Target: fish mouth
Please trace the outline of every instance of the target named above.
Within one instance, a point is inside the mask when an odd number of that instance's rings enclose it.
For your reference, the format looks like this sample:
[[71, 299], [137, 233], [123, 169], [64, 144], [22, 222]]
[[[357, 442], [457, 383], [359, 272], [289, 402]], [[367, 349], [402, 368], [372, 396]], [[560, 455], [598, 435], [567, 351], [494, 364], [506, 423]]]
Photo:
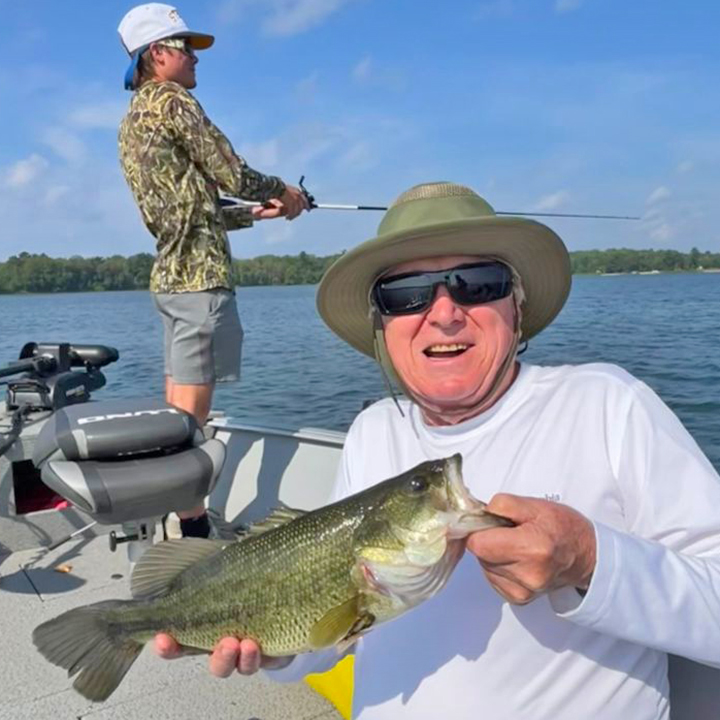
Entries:
[[493, 527], [505, 526], [511, 524], [503, 518], [486, 511], [487, 505], [473, 496], [465, 484], [462, 475], [462, 456], [458, 452], [446, 460], [446, 470], [449, 483], [448, 499], [454, 518], [449, 527], [449, 539], [460, 538], [472, 532]]
[[467, 513], [475, 511], [484, 507], [483, 503], [472, 496], [464, 482], [462, 474], [462, 455], [457, 453], [446, 460], [446, 471], [450, 486], [449, 498], [451, 507], [455, 510], [461, 513]]

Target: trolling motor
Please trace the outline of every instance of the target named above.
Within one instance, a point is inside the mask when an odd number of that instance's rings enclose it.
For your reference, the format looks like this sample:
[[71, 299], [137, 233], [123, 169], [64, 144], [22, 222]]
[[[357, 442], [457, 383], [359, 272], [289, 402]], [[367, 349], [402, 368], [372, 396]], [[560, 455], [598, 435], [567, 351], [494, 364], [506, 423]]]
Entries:
[[[118, 360], [119, 354], [115, 348], [99, 345], [73, 345], [69, 343], [39, 343], [31, 342], [23, 346], [18, 361], [0, 369], [0, 378], [25, 373], [19, 378], [8, 382], [6, 401], [8, 410], [22, 409], [55, 411], [65, 406], [89, 401], [92, 391], [102, 388], [106, 383], [105, 375], [98, 369]], [[73, 370], [82, 367], [83, 371]]]
[[117, 349], [101, 345], [75, 345], [68, 343], [39, 343], [32, 342], [24, 344], [17, 361], [0, 368], [0, 378], [18, 376], [6, 382], [5, 411], [10, 428], [0, 432], [0, 457], [13, 445], [22, 431], [24, 421], [31, 415], [39, 416], [53, 412], [69, 405], [87, 402], [93, 391], [102, 388], [107, 382], [100, 368], [117, 360], [119, 356]]

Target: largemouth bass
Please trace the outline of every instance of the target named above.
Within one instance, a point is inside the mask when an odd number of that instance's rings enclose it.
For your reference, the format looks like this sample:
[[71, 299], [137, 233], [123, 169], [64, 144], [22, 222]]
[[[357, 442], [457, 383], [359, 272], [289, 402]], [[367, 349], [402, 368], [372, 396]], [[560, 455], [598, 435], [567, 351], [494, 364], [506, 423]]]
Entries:
[[74, 609], [36, 627], [32, 641], [47, 660], [77, 676], [72, 686], [89, 700], [102, 701], [112, 694], [147, 642], [158, 632], [168, 633], [185, 646], [211, 651], [221, 637], [254, 638], [267, 656], [288, 656], [334, 646], [343, 648], [380, 623], [388, 621], [441, 591], [464, 551], [464, 539], [470, 532], [512, 523], [486, 511], [484, 503], [472, 497], [462, 481], [460, 454], [448, 458], [424, 463], [343, 500], [311, 512], [280, 509], [238, 542], [190, 539], [162, 542], [147, 551], [136, 566], [131, 579], [132, 600], [106, 601]]

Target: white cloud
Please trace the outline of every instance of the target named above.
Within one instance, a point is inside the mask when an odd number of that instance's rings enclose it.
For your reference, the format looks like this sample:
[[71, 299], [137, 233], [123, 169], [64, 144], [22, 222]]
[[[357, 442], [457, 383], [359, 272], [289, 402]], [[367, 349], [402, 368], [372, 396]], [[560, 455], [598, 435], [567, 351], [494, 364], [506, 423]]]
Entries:
[[50, 206], [54, 205], [67, 196], [70, 192], [70, 187], [66, 185], [54, 185], [47, 189], [44, 196], [44, 201], [45, 205]]
[[307, 126], [298, 126], [295, 131], [289, 134], [284, 144], [288, 149], [283, 155], [284, 165], [298, 168], [304, 172], [314, 162], [322, 158], [326, 158], [339, 146], [345, 141], [345, 131], [340, 127], [319, 124]]
[[574, 11], [580, 8], [583, 4], [584, 0], [555, 0], [554, 9], [556, 13], [562, 14]]
[[340, 156], [338, 163], [341, 168], [345, 168], [353, 172], [357, 172], [369, 169], [377, 165], [377, 159], [374, 155], [371, 148], [367, 142], [359, 141], [347, 148], [344, 153]]
[[318, 72], [313, 72], [313, 73], [297, 82], [295, 86], [295, 93], [300, 101], [307, 103], [311, 103], [315, 101], [319, 88], [319, 76]]
[[475, 19], [479, 20], [505, 18], [510, 17], [516, 12], [516, 6], [514, 0], [493, 0], [490, 2], [484, 2], [479, 5], [474, 14]]
[[370, 75], [372, 63], [370, 56], [367, 56], [355, 66], [352, 71], [352, 75], [354, 79], [361, 82], [367, 79]]
[[653, 205], [661, 202], [671, 197], [672, 193], [668, 188], [664, 186], [660, 186], [651, 193], [646, 200], [646, 205]]
[[299, 34], [321, 24], [329, 17], [354, 0], [225, 0], [218, 9], [218, 17], [221, 23], [233, 23], [247, 16], [252, 8], [259, 8], [264, 15], [262, 26], [264, 32], [269, 35], [280, 36], [287, 36]]
[[293, 239], [295, 232], [291, 222], [279, 218], [274, 220], [260, 222], [258, 225], [262, 231], [263, 235], [263, 243], [270, 245], [280, 244], [288, 242]]
[[240, 152], [241, 156], [247, 159], [250, 166], [256, 168], [272, 169], [277, 167], [279, 158], [279, 143], [278, 139], [273, 138], [266, 141], [255, 144], [246, 144], [242, 146]]
[[266, 20], [263, 27], [269, 34], [285, 36], [298, 34], [318, 25], [348, 2], [350, 0], [281, 0], [273, 15]]
[[34, 153], [27, 158], [16, 162], [8, 168], [4, 174], [4, 185], [11, 188], [17, 188], [25, 186], [32, 182], [44, 173], [50, 163], [42, 156]]
[[404, 89], [406, 85], [403, 74], [395, 70], [384, 68], [379, 70], [370, 56], [366, 56], [354, 66], [351, 72], [352, 78], [357, 82], [362, 84], [393, 91], [398, 91]]
[[693, 162], [689, 160], [686, 160], [679, 163], [677, 167], [677, 172], [680, 174], [685, 174], [689, 173], [693, 170], [695, 166]]
[[533, 208], [536, 212], [551, 211], [556, 210], [564, 205], [569, 198], [569, 193], [563, 189], [554, 193], [544, 196], [537, 202]]
[[650, 221], [655, 220], [662, 217], [662, 211], [657, 207], [650, 207], [642, 216], [642, 221]]
[[662, 243], [666, 243], [674, 238], [674, 232], [672, 227], [665, 220], [651, 229], [649, 234], [652, 239]]
[[85, 145], [81, 139], [74, 133], [62, 127], [47, 128], [42, 135], [42, 141], [54, 151], [58, 156], [67, 161], [73, 163], [80, 162], [85, 159], [87, 153]]
[[108, 129], [117, 131], [120, 122], [126, 110], [126, 103], [114, 101], [106, 101], [104, 102], [82, 106], [71, 112], [68, 116], [68, 123], [75, 127], [87, 129]]
[[242, 19], [245, 14], [246, 8], [253, 4], [253, 0], [226, 0], [219, 5], [217, 12], [217, 17], [220, 23], [225, 24], [235, 23]]

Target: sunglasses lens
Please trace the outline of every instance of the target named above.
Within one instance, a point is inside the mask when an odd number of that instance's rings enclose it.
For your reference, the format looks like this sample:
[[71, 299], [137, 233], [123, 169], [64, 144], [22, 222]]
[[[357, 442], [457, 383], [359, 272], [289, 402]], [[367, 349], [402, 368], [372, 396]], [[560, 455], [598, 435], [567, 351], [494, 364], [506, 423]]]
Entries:
[[450, 273], [449, 288], [451, 296], [459, 303], [465, 305], [471, 305], [489, 303], [508, 296], [511, 290], [511, 274], [507, 266], [497, 263], [481, 265], [469, 266], [458, 268]]
[[386, 281], [379, 281], [375, 287], [375, 296], [377, 305], [382, 314], [391, 315], [409, 314], [423, 310], [431, 300], [434, 289], [430, 278], [423, 274], [413, 274], [400, 277], [390, 278]]
[[438, 284], [444, 284], [455, 302], [462, 305], [478, 305], [492, 302], [508, 296], [512, 289], [512, 278], [509, 268], [501, 263], [494, 262], [468, 265], [436, 272], [413, 273], [382, 279], [375, 284], [374, 291], [375, 304], [383, 315], [397, 315], [417, 313], [425, 310], [432, 301]]

